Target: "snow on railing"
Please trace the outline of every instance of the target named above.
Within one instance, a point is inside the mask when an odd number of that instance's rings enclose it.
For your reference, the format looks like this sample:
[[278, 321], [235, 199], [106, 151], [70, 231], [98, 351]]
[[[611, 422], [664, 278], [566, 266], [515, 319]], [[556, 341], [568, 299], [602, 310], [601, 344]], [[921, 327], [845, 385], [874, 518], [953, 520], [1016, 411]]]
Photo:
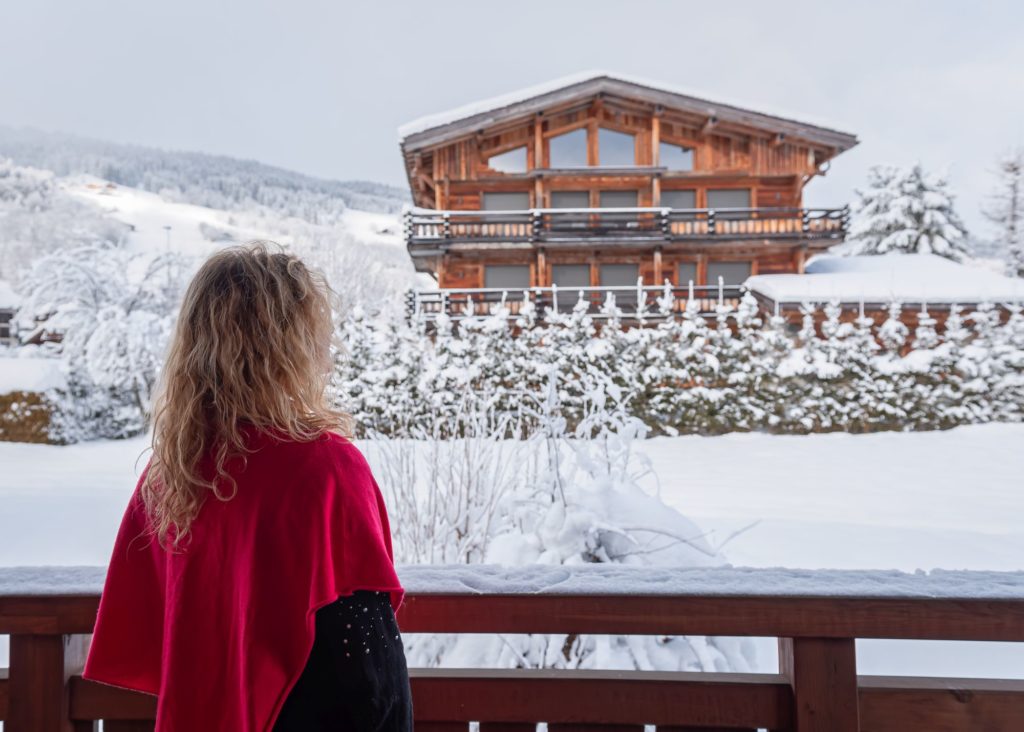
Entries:
[[[457, 564], [447, 565], [399, 564], [397, 568], [402, 585], [411, 594], [515, 595], [520, 594], [591, 595], [647, 595], [840, 598], [902, 598], [1024, 600], [1024, 571], [934, 570], [910, 573], [896, 570], [828, 570], [734, 567], [664, 567], [632, 566], [610, 563], [587, 565], [533, 565]], [[106, 572], [103, 566], [16, 566], [0, 568], [0, 597], [48, 595], [85, 595], [101, 593]]]

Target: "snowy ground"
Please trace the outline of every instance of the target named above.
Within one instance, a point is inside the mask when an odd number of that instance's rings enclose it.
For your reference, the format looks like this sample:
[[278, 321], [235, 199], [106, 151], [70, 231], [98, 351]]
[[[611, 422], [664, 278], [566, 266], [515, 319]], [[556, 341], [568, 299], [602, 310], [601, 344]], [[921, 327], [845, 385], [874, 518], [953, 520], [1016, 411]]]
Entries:
[[[762, 434], [650, 439], [643, 446], [659, 475], [664, 500], [708, 530], [734, 565], [751, 567], [921, 569], [1024, 570], [1024, 438], [1024, 425], [981, 425], [943, 432], [854, 435], [771, 436]], [[0, 566], [35, 564], [106, 564], [126, 500], [146, 459], [144, 439], [61, 447], [0, 443]], [[862, 673], [921, 673], [935, 675], [1024, 677], [1024, 644], [940, 643], [871, 641], [859, 643], [859, 668]], [[766, 671], [774, 666], [771, 642], [760, 644]], [[6, 648], [0, 646], [0, 666], [5, 664]]]

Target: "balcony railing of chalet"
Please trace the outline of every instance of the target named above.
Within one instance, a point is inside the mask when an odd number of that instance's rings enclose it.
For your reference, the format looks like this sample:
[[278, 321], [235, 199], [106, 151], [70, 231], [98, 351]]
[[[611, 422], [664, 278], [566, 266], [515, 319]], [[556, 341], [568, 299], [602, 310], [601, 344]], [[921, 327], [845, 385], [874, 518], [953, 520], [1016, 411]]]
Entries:
[[410, 246], [458, 242], [565, 243], [612, 239], [622, 241], [677, 241], [719, 239], [844, 239], [849, 219], [849, 207], [833, 209], [817, 208], [765, 208], [714, 209], [632, 208], [535, 209], [519, 211], [451, 211], [412, 209], [404, 214], [405, 239]]
[[[914, 575], [886, 572], [597, 567], [458, 567], [401, 567], [400, 575], [409, 595], [398, 616], [403, 633], [511, 633], [758, 636], [779, 638], [778, 673], [493, 669], [415, 669], [411, 671], [417, 732], [467, 732], [472, 721], [484, 732], [526, 732], [547, 721], [550, 732], [643, 732], [643, 725], [655, 725], [659, 732], [766, 729], [799, 732], [1019, 732], [1024, 726], [1024, 680], [858, 676], [855, 638], [1024, 642], [1024, 573], [950, 572]], [[0, 716], [7, 732], [86, 732], [102, 718], [106, 732], [152, 731], [156, 697], [83, 680], [80, 673], [97, 610], [104, 571], [102, 567], [0, 568], [0, 633], [11, 634], [10, 669], [0, 669]]]
[[511, 319], [522, 315], [524, 303], [531, 303], [538, 318], [553, 309], [569, 313], [581, 299], [587, 306], [587, 312], [598, 321], [609, 317], [603, 306], [612, 294], [623, 320], [632, 322], [639, 319], [658, 320], [670, 314], [681, 315], [692, 304], [703, 316], [713, 316], [720, 305], [735, 307], [739, 302], [743, 292], [742, 286], [734, 285], [675, 287], [637, 285], [633, 286], [564, 287], [534, 287], [521, 290], [498, 288], [411, 290], [406, 295], [406, 314], [412, 319], [421, 318], [429, 322], [442, 313], [455, 320], [473, 316], [485, 316], [503, 313]]

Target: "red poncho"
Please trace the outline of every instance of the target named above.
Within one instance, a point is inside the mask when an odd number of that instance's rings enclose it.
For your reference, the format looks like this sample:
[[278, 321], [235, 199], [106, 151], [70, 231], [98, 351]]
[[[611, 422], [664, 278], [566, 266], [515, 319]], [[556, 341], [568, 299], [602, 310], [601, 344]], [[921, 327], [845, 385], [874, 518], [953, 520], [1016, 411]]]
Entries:
[[[392, 607], [397, 611], [405, 594], [394, 569], [390, 529], [381, 493], [362, 454], [350, 442], [332, 432], [308, 443], [291, 442], [246, 425], [247, 444], [257, 448], [244, 466], [235, 458], [226, 466], [239, 485], [236, 496], [224, 502], [209, 494], [177, 554], [166, 552], [147, 531], [146, 513], [137, 484], [115, 541], [83, 678], [157, 695], [156, 732], [268, 732], [304, 667], [314, 642], [315, 610], [358, 589], [389, 591]], [[230, 483], [219, 488], [222, 495], [231, 495]]]

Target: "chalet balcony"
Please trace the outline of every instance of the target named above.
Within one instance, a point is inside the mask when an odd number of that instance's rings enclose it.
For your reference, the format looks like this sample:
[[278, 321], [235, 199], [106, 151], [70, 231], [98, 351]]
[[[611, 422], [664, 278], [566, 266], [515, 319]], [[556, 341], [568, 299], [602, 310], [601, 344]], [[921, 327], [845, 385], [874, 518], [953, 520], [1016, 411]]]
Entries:
[[521, 290], [500, 288], [454, 288], [410, 290], [406, 296], [406, 313], [411, 320], [431, 321], [443, 314], [456, 321], [471, 317], [485, 317], [499, 314], [511, 320], [521, 317], [528, 303], [538, 318], [552, 311], [569, 312], [583, 302], [589, 315], [596, 320], [606, 320], [611, 317], [606, 305], [613, 299], [623, 321], [659, 320], [671, 315], [680, 316], [690, 309], [706, 317], [713, 317], [721, 306], [736, 307], [743, 293], [743, 286], [733, 285], [670, 287], [638, 285], [634, 286], [548, 287], [532, 287]]
[[[534, 731], [541, 721], [552, 731], [643, 732], [645, 724], [664, 732], [761, 729], [796, 732], [907, 732], [921, 730], [1010, 732], [1020, 730], [1024, 712], [1024, 680], [864, 675], [858, 672], [858, 639], [950, 640], [1024, 642], [1024, 601], [1018, 573], [946, 572], [931, 575], [862, 571], [824, 571], [727, 568], [697, 569], [611, 565], [507, 568], [462, 566], [400, 566], [407, 597], [398, 618], [403, 634], [472, 634], [521, 633], [778, 638], [778, 664], [767, 658], [762, 672], [469, 668], [411, 668], [416, 729], [431, 732], [467, 732], [475, 722], [481, 732]], [[82, 679], [81, 671], [95, 619], [104, 577], [104, 567], [0, 568], [0, 634], [10, 634], [10, 668], [0, 668], [0, 716], [7, 732], [86, 732], [103, 720], [106, 732], [140, 732], [153, 729], [157, 697]]]
[[625, 208], [535, 209], [519, 211], [450, 211], [411, 209], [404, 214], [404, 232], [408, 248], [414, 256], [444, 251], [455, 245], [522, 245], [527, 248], [542, 245], [570, 246], [574, 244], [636, 244], [667, 242], [733, 242], [746, 239], [794, 241], [823, 240], [841, 241], [845, 237], [849, 219], [849, 207], [837, 208], [737, 208], [719, 209]]

